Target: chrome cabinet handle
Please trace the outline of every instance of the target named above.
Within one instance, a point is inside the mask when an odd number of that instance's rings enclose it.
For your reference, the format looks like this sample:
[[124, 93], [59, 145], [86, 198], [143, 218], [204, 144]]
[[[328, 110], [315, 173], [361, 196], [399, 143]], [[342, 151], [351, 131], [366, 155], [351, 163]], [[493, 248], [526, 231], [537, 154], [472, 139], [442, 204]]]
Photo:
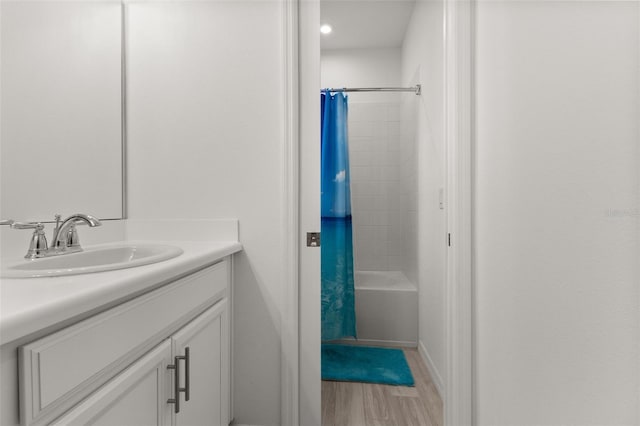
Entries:
[[185, 389], [184, 387], [185, 393], [185, 401], [189, 401], [190, 397], [190, 349], [189, 347], [185, 347], [185, 354], [183, 358], [185, 359]]
[[[180, 394], [181, 392], [185, 393], [185, 401], [189, 401], [190, 393], [189, 389], [190, 385], [190, 380], [189, 375], [190, 371], [189, 352], [189, 347], [185, 347], [185, 356], [174, 356], [174, 364], [167, 365], [167, 369], [171, 369], [174, 370], [174, 398], [167, 399], [167, 403], [174, 403], [174, 411], [176, 414], [180, 412]], [[180, 387], [179, 379], [180, 377], [180, 360], [185, 360], [185, 387]]]

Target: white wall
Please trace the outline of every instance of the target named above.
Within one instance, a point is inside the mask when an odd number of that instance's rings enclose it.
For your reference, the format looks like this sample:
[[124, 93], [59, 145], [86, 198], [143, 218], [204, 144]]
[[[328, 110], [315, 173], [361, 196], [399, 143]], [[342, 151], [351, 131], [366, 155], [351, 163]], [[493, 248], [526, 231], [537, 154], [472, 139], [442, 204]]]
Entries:
[[245, 248], [235, 264], [235, 292], [234, 311], [235, 333], [235, 413], [237, 423], [269, 425], [280, 425], [280, 318], [283, 307], [282, 237], [284, 233], [282, 166], [283, 113], [282, 6], [278, 1], [238, 2], [148, 2], [127, 4], [127, 53], [128, 203], [130, 218], [239, 218], [240, 240]]
[[412, 85], [418, 83], [422, 84], [422, 94], [416, 101], [406, 100], [403, 106], [404, 115], [409, 122], [414, 113], [417, 126], [415, 137], [417, 148], [417, 189], [418, 193], [417, 220], [413, 220], [410, 226], [417, 226], [418, 240], [418, 253], [417, 260], [419, 288], [419, 343], [423, 352], [427, 355], [429, 367], [440, 392], [444, 396], [445, 376], [445, 252], [446, 216], [439, 206], [438, 190], [444, 187], [445, 177], [444, 161], [445, 157], [444, 122], [444, 78], [443, 1], [425, 1], [416, 2], [411, 21], [402, 47], [402, 85]]
[[[321, 53], [321, 83], [323, 88], [364, 87], [399, 86], [401, 78], [401, 51], [397, 48], [365, 48], [361, 49], [324, 49]], [[396, 93], [358, 92], [360, 93], [349, 93], [350, 104], [361, 102], [397, 102], [400, 96]]]
[[477, 425], [639, 425], [639, 264], [640, 176], [640, 3], [634, 1], [578, 2], [532, 1], [484, 1], [477, 3], [476, 78], [475, 296], [476, 336]]

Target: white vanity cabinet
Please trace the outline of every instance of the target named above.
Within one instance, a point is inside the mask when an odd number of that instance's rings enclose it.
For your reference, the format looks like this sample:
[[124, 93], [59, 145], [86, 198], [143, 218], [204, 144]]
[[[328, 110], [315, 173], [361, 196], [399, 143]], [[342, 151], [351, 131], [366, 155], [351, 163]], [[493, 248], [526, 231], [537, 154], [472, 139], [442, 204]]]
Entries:
[[228, 425], [230, 421], [231, 389], [230, 304], [231, 266], [228, 258], [221, 262], [151, 291], [57, 332], [22, 346], [19, 353], [20, 369], [20, 424], [25, 425], [55, 424], [60, 425]]

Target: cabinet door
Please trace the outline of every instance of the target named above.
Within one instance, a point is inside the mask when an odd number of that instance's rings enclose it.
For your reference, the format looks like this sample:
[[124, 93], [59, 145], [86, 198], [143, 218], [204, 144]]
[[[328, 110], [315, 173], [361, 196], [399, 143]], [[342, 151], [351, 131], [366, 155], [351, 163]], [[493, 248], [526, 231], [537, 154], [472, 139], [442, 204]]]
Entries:
[[166, 340], [91, 395], [55, 421], [53, 425], [98, 425], [111, 426], [115, 425], [126, 426], [170, 425], [171, 407], [167, 402], [169, 391], [171, 372], [166, 367], [172, 361], [170, 340]]
[[[223, 299], [184, 327], [172, 336], [174, 356], [185, 356], [187, 347], [189, 355], [188, 360], [180, 360], [180, 387], [188, 388], [189, 400], [186, 402], [186, 392], [180, 394], [180, 405], [179, 412], [174, 417], [176, 426], [201, 426], [210, 425], [217, 426], [229, 424], [229, 398], [230, 388], [228, 310], [228, 304], [227, 299]], [[189, 374], [187, 387], [186, 367], [187, 361]]]

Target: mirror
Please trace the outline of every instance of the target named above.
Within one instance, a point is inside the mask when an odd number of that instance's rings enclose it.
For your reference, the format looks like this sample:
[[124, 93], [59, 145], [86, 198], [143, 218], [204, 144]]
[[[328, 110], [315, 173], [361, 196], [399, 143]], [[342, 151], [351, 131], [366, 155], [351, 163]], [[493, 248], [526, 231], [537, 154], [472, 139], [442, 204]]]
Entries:
[[103, 219], [123, 218], [123, 102], [122, 7], [120, 1], [2, 1], [0, 5], [0, 81], [1, 87], [0, 122], [0, 218], [21, 221], [52, 221], [55, 212], [64, 216], [77, 212], [89, 213]]

